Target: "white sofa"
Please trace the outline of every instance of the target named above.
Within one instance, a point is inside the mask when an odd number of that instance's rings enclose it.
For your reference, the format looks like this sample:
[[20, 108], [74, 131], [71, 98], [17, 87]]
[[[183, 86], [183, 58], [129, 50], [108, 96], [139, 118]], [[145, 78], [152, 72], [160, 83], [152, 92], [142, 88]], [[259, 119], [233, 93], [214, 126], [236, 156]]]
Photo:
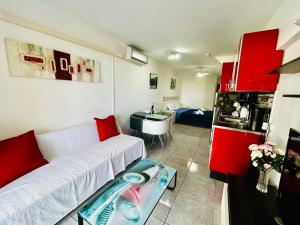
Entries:
[[0, 225], [46, 225], [54, 224], [73, 210], [105, 184], [109, 181], [115, 178], [115, 175], [124, 170], [129, 164], [138, 159], [147, 157], [143, 140], [138, 138], [122, 134], [111, 138], [102, 142], [99, 141], [96, 124], [94, 122], [90, 122], [69, 128], [43, 134], [37, 135], [37, 140], [42, 154], [50, 163], [21, 177], [0, 189]]

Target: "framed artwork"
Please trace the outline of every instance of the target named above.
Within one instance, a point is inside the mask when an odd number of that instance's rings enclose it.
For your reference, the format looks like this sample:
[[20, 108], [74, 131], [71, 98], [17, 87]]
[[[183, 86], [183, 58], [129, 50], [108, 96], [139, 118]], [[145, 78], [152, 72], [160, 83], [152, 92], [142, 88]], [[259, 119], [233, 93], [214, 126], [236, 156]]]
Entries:
[[176, 79], [175, 78], [171, 78], [170, 84], [170, 88], [171, 90], [175, 90], [176, 88]]
[[150, 86], [150, 89], [157, 89], [158, 79], [158, 74], [150, 73], [150, 78], [149, 82]]
[[9, 38], [5, 38], [6, 49], [9, 69], [11, 76], [21, 77], [36, 78], [59, 80], [81, 81], [90, 82], [100, 82], [100, 64], [94, 60], [74, 55], [64, 52], [47, 48], [13, 39]]

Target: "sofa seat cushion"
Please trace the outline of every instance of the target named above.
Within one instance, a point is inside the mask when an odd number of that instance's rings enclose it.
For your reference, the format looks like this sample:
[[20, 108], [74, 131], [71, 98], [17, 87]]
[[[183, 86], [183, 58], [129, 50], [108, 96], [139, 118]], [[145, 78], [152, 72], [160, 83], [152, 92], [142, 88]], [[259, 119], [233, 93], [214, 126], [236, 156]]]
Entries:
[[57, 222], [90, 196], [107, 182], [115, 177], [111, 162], [107, 154], [92, 148], [84, 151], [71, 152], [72, 154], [61, 157], [44, 166], [37, 169], [21, 177], [0, 189], [0, 225], [12, 225], [16, 224], [29, 225], [49, 225]]
[[86, 146], [79, 147], [81, 148], [75, 151], [89, 151], [90, 148], [97, 150], [102, 153], [107, 155], [111, 159], [114, 172], [115, 175], [122, 171], [126, 169], [126, 167], [136, 160], [140, 158], [146, 158], [146, 152], [143, 140], [139, 138], [123, 134], [120, 135], [113, 137], [102, 142], [99, 142]]

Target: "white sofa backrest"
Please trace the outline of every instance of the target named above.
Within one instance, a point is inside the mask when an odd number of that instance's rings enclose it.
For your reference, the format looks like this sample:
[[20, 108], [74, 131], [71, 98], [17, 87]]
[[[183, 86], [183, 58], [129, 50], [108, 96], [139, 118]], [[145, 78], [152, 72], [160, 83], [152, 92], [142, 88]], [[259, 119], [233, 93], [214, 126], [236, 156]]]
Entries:
[[68, 128], [56, 131], [40, 134], [36, 135], [37, 141], [40, 149], [45, 159], [50, 161], [58, 157], [75, 150], [81, 146], [90, 144], [99, 141], [99, 138], [96, 124], [93, 120], [92, 122], [85, 123]]

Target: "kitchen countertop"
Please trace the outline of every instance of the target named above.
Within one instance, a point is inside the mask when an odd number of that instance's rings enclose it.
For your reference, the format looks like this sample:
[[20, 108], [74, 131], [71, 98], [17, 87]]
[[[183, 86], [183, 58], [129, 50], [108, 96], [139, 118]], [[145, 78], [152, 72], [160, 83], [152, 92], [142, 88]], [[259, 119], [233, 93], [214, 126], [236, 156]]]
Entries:
[[279, 215], [276, 203], [277, 189], [273, 186], [269, 186], [268, 193], [262, 193], [256, 190], [255, 186], [257, 182], [257, 178], [253, 177], [242, 177], [229, 174], [228, 177], [228, 206], [229, 211], [230, 225], [278, 225], [273, 218]]
[[214, 128], [219, 128], [231, 130], [242, 132], [256, 134], [261, 135], [264, 133], [262, 132], [254, 131], [250, 130], [237, 128], [233, 127], [218, 125], [213, 125]]

